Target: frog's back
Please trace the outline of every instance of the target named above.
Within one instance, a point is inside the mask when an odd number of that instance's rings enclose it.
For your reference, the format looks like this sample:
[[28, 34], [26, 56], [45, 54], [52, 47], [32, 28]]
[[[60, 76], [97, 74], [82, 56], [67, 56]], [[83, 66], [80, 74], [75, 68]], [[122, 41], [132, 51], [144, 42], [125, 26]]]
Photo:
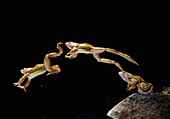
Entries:
[[32, 73], [39, 70], [44, 69], [44, 64], [37, 64], [35, 67], [34, 66], [30, 72], [31, 73]]
[[81, 49], [87, 51], [91, 51], [93, 48], [93, 46], [89, 44], [85, 43], [83, 43], [79, 45], [78, 48], [79, 49]]

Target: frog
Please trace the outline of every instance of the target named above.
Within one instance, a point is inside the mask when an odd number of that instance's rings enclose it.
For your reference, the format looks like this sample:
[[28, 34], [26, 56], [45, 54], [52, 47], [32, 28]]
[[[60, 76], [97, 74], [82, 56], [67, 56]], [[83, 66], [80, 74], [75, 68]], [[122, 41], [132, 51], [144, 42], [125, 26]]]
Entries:
[[122, 79], [128, 83], [126, 90], [129, 91], [130, 91], [135, 88], [137, 87], [138, 89], [138, 91], [141, 95], [141, 93], [144, 94], [148, 94], [152, 92], [153, 90], [153, 85], [151, 83], [147, 83], [144, 79], [137, 75], [134, 75], [128, 72], [124, 71], [121, 71], [117, 73], [121, 76]]
[[[56, 74], [62, 71], [61, 70], [61, 69], [59, 65], [55, 65], [51, 66], [51, 62], [50, 58], [54, 58], [59, 56], [63, 53], [63, 49], [59, 46], [64, 43], [60, 42], [57, 45], [57, 49], [58, 47], [59, 51], [57, 54], [56, 52], [50, 53], [45, 55], [44, 62], [41, 64], [37, 64], [33, 67], [20, 69], [22, 70], [20, 71], [23, 75], [19, 80], [18, 82], [14, 83], [13, 82], [14, 86], [20, 87], [18, 88], [24, 89], [25, 93], [26, 91], [26, 89], [29, 85], [32, 79], [36, 77], [45, 73], [46, 72], [50, 72], [47, 75], [47, 76], [51, 74]], [[27, 77], [28, 79], [24, 85], [21, 85], [21, 82], [22, 84]]]
[[93, 54], [93, 57], [99, 62], [107, 63], [109, 64], [113, 64], [117, 66], [122, 72], [123, 70], [123, 69], [121, 65], [115, 61], [113, 60], [102, 58], [101, 59], [99, 54], [104, 52], [105, 51], [112, 53], [113, 53], [122, 57], [133, 63], [137, 65], [140, 65], [135, 61], [128, 55], [124, 53], [116, 51], [115, 49], [100, 47], [94, 47], [94, 46], [87, 43], [78, 43], [70, 41], [71, 42], [66, 42], [65, 45], [70, 49], [70, 53], [69, 51], [65, 56], [65, 58], [67, 58], [72, 59], [77, 57], [79, 53], [89, 54]]

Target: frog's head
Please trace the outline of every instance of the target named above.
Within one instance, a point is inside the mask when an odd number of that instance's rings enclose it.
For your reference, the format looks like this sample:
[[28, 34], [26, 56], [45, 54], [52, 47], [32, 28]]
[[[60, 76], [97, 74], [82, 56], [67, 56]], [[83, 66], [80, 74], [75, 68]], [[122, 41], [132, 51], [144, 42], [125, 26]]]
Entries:
[[120, 75], [123, 80], [129, 83], [131, 83], [132, 76], [133, 75], [129, 73], [124, 71], [120, 71], [118, 74]]
[[23, 68], [22, 70], [21, 68], [21, 73], [24, 74], [29, 73], [32, 68]]
[[73, 49], [73, 48], [78, 46], [79, 44], [75, 42], [67, 42], [65, 43], [66, 45], [69, 49]]

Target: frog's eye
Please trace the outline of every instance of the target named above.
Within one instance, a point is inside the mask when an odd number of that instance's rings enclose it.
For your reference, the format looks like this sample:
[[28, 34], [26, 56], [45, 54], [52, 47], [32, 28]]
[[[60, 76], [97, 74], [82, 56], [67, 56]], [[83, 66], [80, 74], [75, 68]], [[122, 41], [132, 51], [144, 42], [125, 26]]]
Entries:
[[67, 42], [67, 44], [71, 44], [71, 42]]

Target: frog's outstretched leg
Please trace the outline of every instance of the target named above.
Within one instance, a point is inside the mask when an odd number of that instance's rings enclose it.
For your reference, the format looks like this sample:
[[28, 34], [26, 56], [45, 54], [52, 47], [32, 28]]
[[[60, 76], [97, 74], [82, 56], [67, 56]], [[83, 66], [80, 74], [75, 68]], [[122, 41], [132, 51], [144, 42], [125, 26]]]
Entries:
[[122, 72], [123, 70], [123, 69], [120, 64], [115, 61], [108, 59], [100, 58], [99, 54], [93, 54], [94, 58], [99, 62], [108, 63], [109, 64], [113, 64], [117, 66]]
[[125, 58], [126, 59], [131, 62], [132, 62], [137, 65], [140, 65], [135, 61], [128, 55], [117, 51], [113, 49], [107, 48], [105, 48], [105, 51], [113, 53]]
[[31, 81], [31, 79], [28, 79], [26, 83], [25, 82], [24, 86], [17, 86], [20, 87], [22, 90], [23, 88], [26, 93], [26, 89], [29, 85]]
[[25, 75], [21, 77], [18, 82], [12, 84], [14, 84], [14, 85], [19, 87], [20, 85], [21, 87], [21, 83], [29, 76], [29, 73], [25, 73], [27, 74], [23, 74]]
[[51, 62], [50, 58], [54, 58], [61, 55], [63, 53], [63, 49], [59, 46], [62, 44], [64, 44], [60, 42], [60, 43], [57, 44], [57, 48], [59, 49], [59, 53], [55, 53], [54, 51], [54, 53], [50, 53], [45, 56], [44, 61], [44, 66], [47, 71], [51, 73], [49, 74], [53, 73], [57, 73], [61, 71], [60, 67], [57, 65], [51, 66]]
[[[18, 86], [17, 87], [21, 88], [22, 90], [23, 88], [26, 93], [26, 89], [29, 85], [31, 81], [31, 79], [32, 79], [38, 76], [39, 75], [44, 74], [46, 71], [47, 70], [42, 67], [42, 69], [38, 70], [33, 73], [29, 74], [30, 73], [27, 73], [16, 83], [13, 84]], [[22, 87], [21, 83], [28, 77], [28, 79], [24, 85]], [[37, 65], [36, 64], [36, 66], [37, 66]]]

